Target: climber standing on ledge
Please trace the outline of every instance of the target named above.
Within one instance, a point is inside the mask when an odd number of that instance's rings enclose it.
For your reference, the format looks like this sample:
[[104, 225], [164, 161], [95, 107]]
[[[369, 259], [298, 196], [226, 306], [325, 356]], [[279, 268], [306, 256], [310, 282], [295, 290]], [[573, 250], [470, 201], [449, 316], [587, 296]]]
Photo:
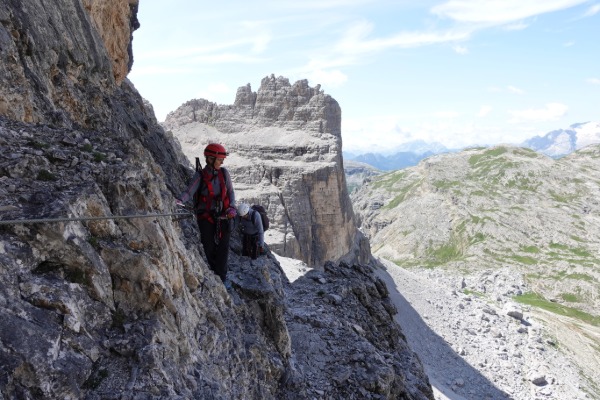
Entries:
[[177, 201], [178, 206], [193, 200], [196, 217], [201, 236], [201, 240], [209, 266], [222, 280], [227, 289], [231, 288], [231, 283], [227, 278], [229, 245], [232, 219], [237, 215], [235, 204], [235, 195], [230, 175], [222, 165], [227, 155], [225, 147], [216, 143], [210, 143], [204, 150], [206, 165], [202, 170], [198, 168], [187, 189], [181, 193]]

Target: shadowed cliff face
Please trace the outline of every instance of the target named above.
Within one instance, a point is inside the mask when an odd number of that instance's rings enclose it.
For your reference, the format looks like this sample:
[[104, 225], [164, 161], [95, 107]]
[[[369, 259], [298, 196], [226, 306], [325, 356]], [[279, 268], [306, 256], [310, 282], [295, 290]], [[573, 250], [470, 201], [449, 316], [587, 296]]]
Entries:
[[190, 160], [202, 155], [203, 147], [212, 141], [223, 143], [231, 154], [226, 163], [232, 174], [239, 200], [265, 205], [272, 220], [272, 224], [265, 239], [272, 249], [285, 256], [304, 260], [308, 265], [317, 266], [328, 260], [342, 259], [368, 262], [370, 255], [368, 243], [357, 229], [346, 185], [341, 148], [341, 109], [336, 101], [317, 87], [310, 87], [305, 79], [291, 85], [286, 78], [271, 76], [263, 79], [257, 92], [252, 92], [249, 84], [239, 88], [233, 105], [219, 105], [201, 99], [188, 101], [170, 114], [163, 124], [179, 141], [184, 152]]
[[[0, 393], [7, 398], [57, 399], [74, 398], [104, 399], [137, 396], [145, 398], [248, 399], [311, 398], [322, 392], [335, 399], [351, 389], [353, 393], [368, 393], [363, 398], [388, 397], [432, 398], [429, 385], [416, 356], [407, 348], [397, 325], [391, 325], [393, 309], [368, 267], [333, 266], [317, 287], [306, 282], [303, 293], [312, 298], [334, 289], [333, 282], [345, 286], [343, 293], [354, 308], [339, 324], [340, 336], [324, 332], [318, 348], [334, 349], [317, 365], [295, 354], [305, 347], [297, 332], [312, 331], [313, 318], [296, 318], [289, 306], [299, 302], [276, 261], [270, 255], [253, 262], [239, 255], [239, 238], [233, 237], [230, 261], [234, 290], [227, 293], [218, 278], [207, 268], [193, 219], [149, 218], [0, 225]], [[134, 9], [109, 1], [81, 2], [77, 0], [0, 1], [0, 123], [0, 220], [171, 213], [174, 195], [186, 184], [190, 171], [178, 165], [182, 155], [173, 146], [128, 79], [120, 80], [117, 66], [129, 63], [113, 49], [128, 50]], [[311, 376], [326, 376], [325, 382], [333, 382], [334, 371], [329, 367], [343, 357], [352, 324], [370, 328], [384, 323], [381, 334], [391, 340], [380, 345], [378, 333], [365, 328], [351, 335], [353, 344], [382, 356], [361, 361], [362, 373], [351, 380], [325, 386], [312, 381]], [[380, 382], [371, 372], [380, 358], [388, 361], [386, 379]], [[318, 303], [334, 318], [344, 302]], [[406, 359], [414, 360], [406, 373], [401, 367]]]

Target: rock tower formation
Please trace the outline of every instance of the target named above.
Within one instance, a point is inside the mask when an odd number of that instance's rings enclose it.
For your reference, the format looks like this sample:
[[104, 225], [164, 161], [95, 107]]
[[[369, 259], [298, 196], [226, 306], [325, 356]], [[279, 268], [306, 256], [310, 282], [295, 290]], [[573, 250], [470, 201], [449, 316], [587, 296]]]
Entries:
[[168, 115], [163, 125], [178, 138], [186, 155], [192, 160], [197, 156], [201, 157], [204, 146], [213, 141], [223, 143], [233, 155], [226, 161], [241, 199], [265, 205], [273, 219], [272, 227], [268, 233], [267, 240], [272, 249], [286, 256], [301, 259], [313, 266], [321, 265], [328, 260], [342, 259], [368, 262], [370, 255], [368, 243], [357, 229], [347, 189], [343, 165], [341, 131], [341, 110], [337, 102], [321, 90], [319, 85], [311, 88], [305, 79], [291, 85], [288, 79], [271, 75], [263, 79], [257, 92], [252, 92], [250, 84], [239, 88], [233, 105], [219, 105], [202, 99], [189, 101]]
[[367, 265], [331, 264], [291, 284], [272, 254], [253, 262], [240, 255], [240, 238], [233, 237], [229, 268], [234, 289], [228, 292], [206, 265], [194, 220], [156, 217], [114, 220], [115, 216], [171, 213], [175, 195], [187, 182], [189, 171], [179, 165], [184, 155], [174, 146], [144, 101], [125, 76], [131, 61], [131, 32], [137, 26], [135, 1], [99, 0], [0, 0], [0, 220], [109, 216], [113, 219], [27, 224], [0, 224], [0, 398], [62, 399], [172, 398], [201, 399], [396, 398], [433, 399], [432, 391], [418, 358], [407, 346], [399, 327], [393, 323], [394, 310], [385, 286]]

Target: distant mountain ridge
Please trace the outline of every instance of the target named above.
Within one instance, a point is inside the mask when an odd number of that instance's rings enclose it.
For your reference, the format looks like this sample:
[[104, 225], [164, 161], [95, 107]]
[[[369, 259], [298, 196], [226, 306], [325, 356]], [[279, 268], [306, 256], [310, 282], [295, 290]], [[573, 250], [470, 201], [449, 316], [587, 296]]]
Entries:
[[[586, 122], [584, 123], [576, 123], [565, 129], [559, 129], [549, 132], [543, 136], [535, 136], [519, 144], [514, 145], [527, 148], [554, 158], [562, 157], [591, 144], [600, 143], [600, 122]], [[395, 154], [370, 152], [366, 153], [350, 152], [344, 152], [344, 160], [352, 160], [365, 163], [384, 171], [396, 170], [417, 165], [422, 159], [438, 154], [456, 152], [473, 146], [466, 146], [462, 149], [449, 149], [441, 144], [436, 142], [429, 143], [422, 140], [417, 140], [403, 144], [395, 149]]]
[[423, 140], [415, 140], [408, 142], [404, 143], [394, 148], [394, 152], [411, 152], [420, 155], [427, 153], [431, 153], [435, 154], [444, 153], [452, 150], [450, 150], [442, 144], [438, 142], [427, 142]]
[[356, 156], [351, 160], [368, 164], [382, 170], [393, 170], [400, 169], [415, 165], [422, 160], [432, 155], [439, 154], [430, 151], [420, 154], [409, 152], [399, 152], [395, 154], [387, 156], [376, 153], [368, 153]]
[[521, 147], [526, 147], [554, 158], [559, 158], [589, 145], [600, 143], [600, 122], [589, 122], [585, 123], [579, 123], [571, 125], [568, 129], [560, 129], [552, 131], [543, 136], [536, 136], [521, 143]]
[[600, 202], [597, 197], [600, 180], [600, 145], [592, 145], [557, 161], [528, 149], [506, 146], [472, 149], [452, 154], [436, 155], [412, 167], [375, 176], [353, 193], [352, 199], [355, 212], [360, 219], [362, 229], [371, 241], [373, 253], [404, 264], [464, 266], [474, 261], [473, 268], [494, 268], [498, 265], [509, 265], [522, 268], [531, 274], [538, 268], [543, 271], [569, 269], [569, 273], [585, 273], [591, 278], [580, 283], [575, 279], [569, 284], [564, 279], [559, 286], [547, 275], [530, 276], [531, 282], [543, 282], [537, 290], [549, 298], [560, 298], [560, 290], [578, 294], [582, 301], [571, 303], [589, 313], [600, 308], [600, 247], [597, 238], [600, 233]]
[[394, 148], [393, 152], [389, 153], [382, 153], [370, 152], [366, 153], [346, 152], [343, 153], [345, 159], [367, 164], [383, 171], [402, 169], [407, 167], [416, 165], [422, 160], [433, 155], [450, 152], [458, 151], [449, 149], [437, 142], [428, 142], [421, 140], [417, 140], [408, 142]]

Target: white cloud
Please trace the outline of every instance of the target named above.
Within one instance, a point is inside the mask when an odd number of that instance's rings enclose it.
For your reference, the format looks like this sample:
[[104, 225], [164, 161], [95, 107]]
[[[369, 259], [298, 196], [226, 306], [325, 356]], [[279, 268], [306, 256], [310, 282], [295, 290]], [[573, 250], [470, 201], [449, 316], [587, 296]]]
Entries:
[[433, 113], [434, 118], [445, 119], [449, 119], [456, 118], [461, 115], [460, 114], [460, 113], [453, 111], [442, 111]]
[[[473, 122], [462, 122], [455, 120], [444, 120], [434, 121], [425, 119], [415, 125], [408, 126], [403, 122], [405, 118], [396, 116], [379, 116], [361, 119], [342, 119], [343, 145], [345, 151], [388, 153], [403, 144], [411, 141], [422, 140], [431, 143], [435, 142], [440, 143], [449, 148], [461, 148], [474, 145], [485, 145], [501, 143], [520, 143], [533, 135], [532, 131], [527, 129], [520, 125], [508, 130], [498, 126], [477, 124]], [[481, 106], [484, 112], [492, 108], [488, 106]]]
[[530, 24], [527, 23], [523, 21], [519, 21], [505, 26], [504, 27], [503, 29], [509, 31], [516, 31], [523, 30], [529, 27]]
[[541, 122], [557, 120], [567, 114], [568, 106], [560, 103], [547, 103], [544, 108], [540, 109], [514, 110], [508, 111], [512, 118], [507, 122], [512, 123], [519, 123], [528, 121]]
[[300, 75], [309, 73], [310, 75], [311, 71], [326, 70], [335, 69], [346, 66], [355, 64], [359, 62], [356, 57], [352, 56], [344, 55], [339, 55], [339, 57], [333, 57], [328, 53], [322, 56], [317, 55], [312, 57], [308, 64], [298, 69], [298, 72]]
[[[241, 34], [239, 39], [216, 42], [216, 41], [209, 45], [201, 46], [173, 47], [162, 50], [155, 50], [136, 52], [135, 57], [136, 61], [159, 60], [161, 61], [166, 60], [183, 59], [187, 61], [190, 58], [197, 57], [202, 60], [216, 60], [230, 58], [232, 49], [235, 49], [234, 53], [238, 53], [237, 59], [232, 60], [235, 62], [247, 58], [251, 60], [255, 58], [257, 54], [265, 52], [272, 37], [268, 32], [253, 32], [252, 36]], [[255, 56], [241, 56], [245, 53], [250, 53]], [[249, 31], [251, 24], [247, 26]]]
[[512, 86], [508, 86], [507, 89], [510, 93], [518, 94], [520, 95], [524, 94], [524, 91], [516, 87]]
[[214, 83], [209, 85], [207, 89], [209, 92], [216, 93], [222, 93], [226, 92], [230, 90], [229, 86], [225, 83]]
[[431, 8], [431, 12], [441, 17], [449, 18], [461, 22], [503, 24], [512, 22], [535, 16], [541, 14], [560, 10], [572, 7], [587, 2], [588, 0], [500, 0], [491, 1], [470, 0], [451, 0]]
[[462, 148], [466, 146], [491, 144], [500, 141], [503, 133], [499, 128], [491, 126], [477, 125], [471, 122], [456, 123], [440, 122], [434, 123], [428, 122], [424, 122], [415, 127], [413, 131], [413, 135], [415, 139], [421, 139], [430, 142], [438, 142], [449, 148]]
[[352, 54], [356, 55], [373, 52], [379, 52], [391, 48], [409, 48], [435, 44], [439, 43], [454, 42], [465, 40], [469, 38], [470, 34], [470, 30], [452, 30], [436, 32], [401, 32], [385, 38], [368, 39], [368, 35], [373, 31], [373, 25], [365, 21], [357, 23], [347, 30], [343, 38], [335, 47], [336, 51], [343, 54]]
[[380, 115], [360, 119], [348, 118], [342, 119], [342, 131], [343, 147], [345, 151], [378, 152], [387, 152], [391, 149], [409, 141], [414, 139], [411, 133], [401, 127], [400, 123], [401, 117], [386, 115]]
[[589, 83], [595, 85], [600, 85], [600, 79], [596, 78], [591, 78], [586, 81]]
[[227, 84], [223, 83], [214, 83], [209, 85], [203, 90], [199, 91], [197, 94], [197, 98], [202, 98], [212, 102], [216, 102], [220, 104], [233, 104], [235, 97], [235, 90], [232, 90]]
[[316, 84], [320, 84], [329, 88], [334, 87], [338, 87], [344, 84], [348, 79], [347, 75], [338, 70], [331, 70], [327, 71], [325, 70], [318, 69], [307, 73], [308, 80]]
[[[242, 45], [249, 44], [251, 52], [255, 54], [259, 54], [264, 52], [267, 50], [268, 46], [272, 40], [272, 35], [267, 26], [269, 24], [264, 21], [244, 21], [240, 23], [243, 30], [240, 35], [246, 39], [241, 43]], [[246, 32], [251, 32], [251, 34], [247, 36]]]
[[453, 49], [457, 54], [464, 55], [469, 53], [469, 51], [466, 47], [458, 45], [454, 45], [456, 46], [453, 46]]
[[152, 66], [137, 66], [134, 62], [134, 64], [128, 78], [132, 79], [137, 76], [158, 75], [190, 74], [196, 70], [193, 68], [187, 67], [165, 66], [158, 65]]
[[562, 45], [565, 47], [571, 47], [575, 45], [575, 42], [574, 41], [570, 41], [565, 43]]
[[[315, 51], [306, 65], [291, 71], [292, 74], [307, 76], [322, 82], [331, 81], [335, 87], [345, 83], [348, 77], [339, 69], [344, 67], [371, 63], [372, 55], [394, 48], [404, 48], [425, 46], [440, 43], [455, 42], [467, 39], [470, 34], [468, 30], [460, 31], [430, 32], [402, 32], [388, 37], [370, 38], [373, 26], [369, 21], [361, 21], [354, 24], [344, 32], [340, 40], [332, 46], [325, 46], [321, 50]], [[465, 55], [469, 51], [464, 47], [455, 44], [454, 50]]]
[[595, 15], [599, 13], [600, 11], [600, 4], [596, 4], [594, 5], [593, 5], [584, 13], [583, 17], [590, 17]]
[[480, 110], [477, 115], [479, 116], [477, 117], [484, 117], [488, 115], [491, 112], [492, 108], [493, 107], [486, 105], [482, 105], [484, 106], [481, 106]]
[[510, 85], [503, 88], [495, 86], [493, 87], [489, 87], [488, 90], [489, 91], [493, 93], [507, 93], [505, 92], [521, 95], [525, 93], [524, 90], [521, 89], [511, 85]]
[[302, 0], [304, 1], [277, 2], [282, 6], [293, 9], [307, 9], [311, 10], [320, 9], [341, 8], [345, 8], [364, 4], [373, 3], [375, 0]]
[[266, 61], [264, 58], [235, 53], [220, 53], [216, 54], [199, 55], [191, 58], [189, 61], [194, 63], [203, 65], [214, 64], [235, 63], [238, 64], [251, 64], [260, 63]]

